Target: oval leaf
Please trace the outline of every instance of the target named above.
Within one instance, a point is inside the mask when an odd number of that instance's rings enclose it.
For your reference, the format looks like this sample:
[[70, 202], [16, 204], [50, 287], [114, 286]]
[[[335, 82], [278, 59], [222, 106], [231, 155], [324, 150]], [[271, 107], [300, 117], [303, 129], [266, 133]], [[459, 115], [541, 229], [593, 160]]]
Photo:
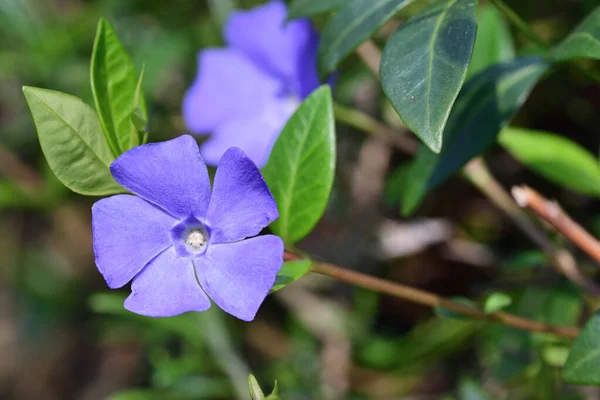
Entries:
[[140, 134], [131, 120], [132, 113], [139, 106], [143, 116], [147, 118], [144, 98], [141, 92], [141, 82], [138, 78], [130, 58], [108, 21], [101, 18], [98, 25], [91, 61], [91, 83], [94, 99], [101, 123], [113, 153], [117, 156], [127, 150], [140, 144]]
[[435, 154], [424, 146], [420, 148], [409, 169], [406, 187], [402, 197], [402, 213], [407, 215], [413, 212], [426, 194], [462, 168], [468, 161], [480, 154], [494, 143], [499, 132], [510, 120], [526, 100], [530, 92], [549, 66], [539, 57], [518, 58], [512, 62], [496, 65], [482, 72], [469, 80], [462, 90], [451, 113], [444, 135], [444, 145], [440, 154]]
[[492, 293], [486, 300], [484, 306], [484, 311], [486, 314], [490, 314], [500, 310], [508, 306], [512, 303], [512, 298], [506, 294], [498, 292], [499, 293]]
[[288, 13], [288, 20], [303, 17], [308, 17], [337, 9], [345, 0], [293, 0], [289, 6]]
[[563, 378], [569, 383], [585, 385], [600, 385], [600, 311], [597, 311], [590, 319], [574, 342], [563, 370]]
[[502, 15], [492, 6], [485, 6], [480, 7], [477, 26], [477, 32], [473, 51], [469, 65], [467, 75], [467, 79], [495, 64], [501, 62], [512, 61], [515, 57], [515, 50], [513, 40], [507, 24]]
[[318, 66], [320, 77], [325, 78], [336, 70], [339, 63], [344, 59], [361, 43], [367, 39], [399, 10], [414, 0], [348, 0], [328, 22], [323, 30], [318, 52]]
[[499, 142], [505, 148], [520, 162], [554, 183], [564, 186], [581, 193], [600, 197], [600, 165], [594, 155], [574, 142], [555, 134], [516, 128], [506, 128], [499, 137]]
[[114, 158], [103, 134], [101, 125], [95, 112], [79, 98], [55, 91], [31, 87], [24, 87], [23, 91], [35, 123], [41, 147], [49, 166], [61, 182], [70, 189], [78, 193], [86, 195], [105, 195], [124, 192], [123, 188], [115, 182], [110, 173], [109, 167]]
[[560, 61], [565, 61], [576, 58], [589, 58], [600, 59], [600, 5], [582, 22], [560, 43], [551, 51], [550, 56], [553, 60]]
[[436, 2], [403, 24], [387, 43], [383, 53], [380, 71], [382, 86], [385, 93], [403, 121], [431, 150], [437, 153], [441, 150], [443, 130], [453, 105], [464, 82], [475, 39], [477, 4], [477, 0], [446, 0]]
[[310, 270], [313, 262], [309, 259], [303, 259], [299, 260], [289, 261], [285, 262], [278, 273], [274, 284], [270, 292], [271, 293], [275, 292], [295, 281], [307, 274]]
[[252, 400], [264, 400], [265, 398], [264, 392], [263, 392], [254, 375], [250, 374], [248, 378], [248, 383], [251, 396]]
[[312, 93], [302, 104], [287, 123], [275, 144], [263, 173], [278, 206], [280, 218], [270, 225], [274, 233], [282, 237], [286, 244], [293, 244], [309, 233], [319, 220], [325, 209], [333, 182], [335, 163], [335, 133], [330, 86], [324, 85]]

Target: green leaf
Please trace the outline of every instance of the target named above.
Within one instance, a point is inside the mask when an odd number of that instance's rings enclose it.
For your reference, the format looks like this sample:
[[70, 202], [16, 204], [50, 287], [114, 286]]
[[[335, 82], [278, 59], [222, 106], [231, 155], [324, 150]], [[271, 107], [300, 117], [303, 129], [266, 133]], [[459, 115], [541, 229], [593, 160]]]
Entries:
[[438, 154], [442, 146], [442, 135], [452, 107], [464, 82], [475, 39], [476, 27], [477, 0], [445, 0], [436, 2], [403, 24], [387, 43], [383, 53], [380, 70], [382, 86], [386, 95], [402, 120], [432, 151]]
[[512, 298], [506, 294], [498, 292], [499, 293], [492, 293], [486, 300], [484, 306], [484, 311], [486, 314], [490, 314], [500, 310], [512, 304]]
[[523, 164], [553, 182], [581, 193], [600, 197], [600, 166], [594, 155], [574, 142], [556, 134], [544, 132], [513, 128], [507, 128], [500, 134], [499, 139], [501, 145]]
[[272, 393], [268, 396], [267, 396], [266, 400], [281, 400], [279, 393], [278, 384], [276, 380], [274, 383], [274, 387]]
[[323, 214], [328, 201], [333, 182], [335, 165], [335, 133], [330, 86], [324, 85], [312, 93], [302, 104], [287, 123], [275, 144], [263, 173], [265, 179], [277, 203], [280, 217], [271, 226], [274, 233], [282, 237], [286, 244], [292, 244], [300, 240], [310, 232]]
[[312, 260], [308, 259], [304, 259], [300, 260], [289, 261], [285, 262], [278, 273], [274, 284], [271, 289], [270, 293], [277, 291], [293, 282], [297, 280], [309, 272], [312, 265]]
[[467, 162], [484, 151], [495, 142], [497, 135], [524, 103], [530, 92], [550, 66], [538, 57], [518, 58], [512, 62], [495, 65], [472, 78], [463, 88], [452, 111], [445, 130], [443, 149], [440, 154], [435, 154], [424, 146], [420, 148], [410, 167], [406, 189], [403, 193], [402, 211], [404, 215], [408, 215], [416, 209], [425, 195], [463, 167]]
[[138, 80], [134, 67], [127, 53], [107, 19], [101, 18], [98, 24], [91, 62], [91, 83], [94, 99], [101, 123], [113, 153], [117, 156], [134, 146], [140, 143], [139, 133], [131, 121], [131, 114], [139, 106], [143, 115], [147, 118], [144, 98], [141, 92], [141, 76]]
[[458, 400], [490, 400], [491, 398], [481, 386], [481, 385], [472, 379], [466, 378], [461, 380], [459, 387], [458, 394]]
[[288, 20], [304, 17], [309, 17], [318, 14], [334, 10], [343, 4], [344, 0], [293, 0], [288, 8]]
[[597, 311], [586, 324], [581, 332], [574, 342], [563, 370], [563, 378], [568, 382], [573, 384], [588, 385], [600, 385], [600, 311]]
[[59, 180], [68, 188], [78, 193], [86, 195], [106, 195], [124, 192], [123, 188], [115, 182], [110, 173], [109, 167], [114, 158], [103, 134], [101, 125], [95, 112], [79, 98], [56, 91], [31, 87], [24, 87], [23, 91], [34, 120], [42, 150], [51, 169]]
[[497, 63], [513, 60], [515, 56], [515, 50], [513, 40], [507, 24], [502, 15], [492, 6], [483, 6], [480, 7], [477, 25], [477, 32], [473, 51], [469, 65], [467, 75], [467, 79]]
[[248, 380], [249, 388], [252, 400], [265, 400], [265, 396], [263, 392], [254, 375], [250, 374], [248, 378]]
[[582, 22], [560, 43], [550, 52], [549, 57], [556, 61], [565, 61], [577, 58], [589, 58], [600, 59], [600, 5]]
[[320, 76], [324, 78], [335, 71], [339, 63], [344, 59], [360, 44], [367, 39], [379, 28], [403, 7], [414, 0], [348, 0], [328, 22], [323, 30], [318, 51], [318, 67]]

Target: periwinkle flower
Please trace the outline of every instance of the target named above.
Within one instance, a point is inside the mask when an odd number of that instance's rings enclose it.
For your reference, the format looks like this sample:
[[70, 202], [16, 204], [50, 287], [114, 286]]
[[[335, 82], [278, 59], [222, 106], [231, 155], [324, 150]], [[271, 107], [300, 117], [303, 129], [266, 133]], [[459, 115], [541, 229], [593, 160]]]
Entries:
[[198, 73], [183, 101], [183, 116], [190, 131], [197, 134], [212, 133], [211, 137], [202, 145], [201, 152], [208, 164], [215, 165], [227, 148], [237, 145], [260, 167], [266, 163], [271, 149], [284, 125], [305, 97], [318, 87], [319, 83], [316, 64], [318, 37], [310, 21], [305, 19], [286, 22], [287, 9], [282, 1], [273, 1], [251, 10], [234, 12], [224, 27], [224, 38], [229, 47], [206, 49], [200, 52], [198, 59]]
[[117, 195], [97, 201], [92, 208], [93, 242], [97, 266], [110, 288], [120, 288], [133, 279], [130, 295], [123, 305], [132, 312], [152, 317], [167, 317], [190, 311], [204, 311], [210, 307], [209, 297], [223, 310], [243, 320], [252, 320], [271, 287], [283, 262], [283, 243], [279, 237], [272, 235], [255, 236], [272, 221], [278, 218], [277, 206], [257, 167], [239, 148], [232, 148], [226, 151], [219, 163], [211, 193], [209, 176], [194, 139], [187, 134], [170, 141], [139, 146], [127, 151], [111, 164], [110, 169], [115, 180], [135, 195]]

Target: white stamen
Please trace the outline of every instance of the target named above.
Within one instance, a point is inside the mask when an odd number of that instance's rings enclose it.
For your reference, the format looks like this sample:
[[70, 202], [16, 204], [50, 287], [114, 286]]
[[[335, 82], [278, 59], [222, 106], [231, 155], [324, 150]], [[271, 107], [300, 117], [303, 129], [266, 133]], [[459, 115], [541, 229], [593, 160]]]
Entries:
[[206, 243], [206, 238], [204, 234], [201, 230], [197, 229], [194, 229], [189, 232], [186, 238], [185, 243], [189, 246], [190, 246], [195, 250], [200, 250]]

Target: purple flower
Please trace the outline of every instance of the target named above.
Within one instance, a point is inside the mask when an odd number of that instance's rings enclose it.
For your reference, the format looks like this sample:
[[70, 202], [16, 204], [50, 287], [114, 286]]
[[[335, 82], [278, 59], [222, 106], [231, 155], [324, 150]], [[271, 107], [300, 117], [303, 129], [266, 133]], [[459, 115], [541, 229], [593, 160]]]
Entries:
[[118, 195], [100, 200], [92, 207], [93, 242], [97, 266], [110, 288], [120, 288], [133, 279], [131, 295], [125, 300], [125, 308], [135, 313], [156, 317], [172, 316], [190, 311], [204, 311], [210, 307], [209, 297], [223, 310], [245, 321], [252, 320], [271, 287], [283, 262], [283, 244], [279, 236], [267, 235], [246, 239], [257, 234], [271, 222], [278, 218], [277, 206], [257, 167], [237, 148], [228, 149], [221, 159], [214, 180], [212, 195], [207, 169], [201, 157], [195, 140], [188, 134], [166, 142], [143, 145], [127, 151], [112, 163], [110, 171], [117, 182], [136, 195]]
[[208, 164], [215, 165], [225, 151], [231, 146], [238, 146], [260, 167], [266, 163], [272, 147], [284, 125], [305, 97], [319, 86], [316, 64], [318, 37], [309, 19], [285, 22], [287, 12], [285, 4], [280, 1], [273, 1], [263, 6], [247, 11], [239, 11], [232, 14], [224, 29], [224, 37], [229, 47], [222, 49], [206, 49], [198, 55], [198, 75], [183, 99], [183, 116], [190, 131], [197, 134], [212, 132], [212, 137], [202, 145], [201, 151]]

